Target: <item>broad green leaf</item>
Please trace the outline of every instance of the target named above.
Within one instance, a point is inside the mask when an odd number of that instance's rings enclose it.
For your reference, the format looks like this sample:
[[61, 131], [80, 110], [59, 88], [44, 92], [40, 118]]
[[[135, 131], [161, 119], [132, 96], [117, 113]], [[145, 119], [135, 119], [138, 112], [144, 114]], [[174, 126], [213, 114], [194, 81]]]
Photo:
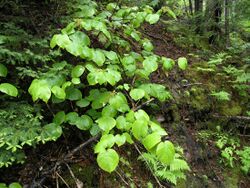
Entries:
[[103, 117], [102, 117], [95, 121], [99, 124], [98, 125], [103, 131], [108, 132], [114, 128], [116, 124], [116, 122], [114, 118], [105, 116]]
[[117, 93], [114, 97], [110, 98], [109, 102], [111, 106], [112, 106], [117, 110], [120, 112], [124, 112], [123, 113], [129, 110], [130, 109], [128, 105], [126, 97], [121, 93]]
[[178, 59], [178, 65], [180, 69], [185, 70], [186, 70], [188, 63], [186, 58], [185, 57], [181, 57], [179, 58]]
[[116, 120], [116, 127], [121, 130], [129, 130], [131, 128], [131, 124], [128, 122], [127, 121], [125, 117], [123, 116], [118, 116]]
[[84, 66], [80, 65], [78, 65], [74, 67], [71, 72], [71, 77], [76, 78], [80, 77], [84, 72], [85, 69]]
[[69, 38], [67, 34], [57, 34], [53, 36], [50, 43], [50, 47], [53, 48], [57, 45], [62, 48], [64, 49], [65, 48], [72, 43]]
[[126, 137], [126, 141], [130, 144], [133, 144], [134, 142], [131, 137], [130, 134], [129, 134], [126, 132], [121, 135], [124, 135]]
[[19, 183], [15, 182], [14, 182], [10, 184], [9, 187], [10, 188], [22, 188], [22, 187]]
[[113, 61], [118, 60], [118, 56], [117, 56], [116, 52], [112, 51], [104, 51], [105, 56], [110, 60]]
[[134, 136], [137, 140], [140, 140], [144, 138], [148, 133], [148, 125], [146, 120], [144, 119], [139, 119], [141, 120], [137, 120], [133, 123], [132, 128], [132, 132]]
[[163, 67], [165, 70], [171, 70], [175, 64], [174, 60], [170, 59], [171, 58], [162, 57], [162, 61]]
[[100, 140], [96, 145], [94, 148], [94, 152], [96, 153], [100, 153], [106, 151], [107, 148], [110, 148], [114, 146], [115, 142], [115, 136], [112, 134], [106, 134], [102, 135], [102, 136]]
[[76, 23], [74, 22], [69, 23], [63, 30], [62, 28], [61, 32], [64, 34], [68, 34], [69, 35], [74, 33], [75, 31]]
[[52, 93], [59, 99], [65, 99], [66, 95], [65, 91], [63, 89], [56, 85], [57, 86], [53, 86], [51, 90]]
[[75, 112], [69, 112], [66, 116], [66, 121], [68, 121], [70, 125], [71, 123], [72, 125], [75, 124], [76, 119], [79, 117], [77, 113]]
[[167, 141], [159, 143], [156, 150], [156, 154], [159, 160], [165, 164], [168, 165], [173, 161], [175, 153], [175, 149], [173, 144], [169, 141]]
[[136, 31], [132, 31], [130, 35], [131, 35], [131, 37], [135, 39], [137, 42], [140, 41], [140, 36], [139, 35]]
[[155, 24], [157, 21], [158, 23], [158, 21], [160, 17], [158, 14], [148, 14], [145, 19], [145, 20], [151, 24]]
[[72, 77], [71, 82], [76, 85], [81, 83], [81, 82], [80, 78], [73, 78]]
[[100, 50], [95, 50], [93, 54], [92, 60], [99, 66], [102, 66], [104, 63], [106, 58], [105, 57], [104, 53]]
[[146, 136], [145, 139], [144, 138], [142, 142], [144, 146], [148, 151], [158, 144], [160, 141], [161, 143], [161, 136], [156, 132], [154, 133], [152, 133]]
[[61, 111], [57, 113], [53, 119], [53, 123], [57, 123], [55, 124], [60, 125], [64, 122], [65, 122], [66, 118], [65, 112], [63, 111]]
[[113, 70], [108, 68], [106, 74], [105, 72], [106, 79], [109, 84], [113, 86], [118, 82], [121, 80], [121, 75], [119, 71]]
[[104, 107], [102, 111], [102, 116], [113, 117], [115, 117], [117, 113], [117, 111], [113, 106], [109, 105], [108, 105]]
[[138, 111], [134, 113], [134, 115], [137, 120], [144, 119], [145, 119], [148, 123], [150, 119], [148, 115], [145, 111], [140, 109], [139, 111], [138, 109]]
[[93, 120], [87, 115], [82, 115], [82, 116], [77, 118], [76, 123], [75, 123], [78, 129], [83, 130], [89, 130], [93, 124]]
[[8, 72], [8, 71], [5, 65], [4, 65], [0, 63], [0, 77], [6, 77]]
[[144, 97], [145, 93], [145, 91], [141, 89], [132, 89], [130, 92], [130, 97], [131, 95], [132, 99], [137, 100], [142, 99]]
[[31, 95], [34, 102], [35, 101], [39, 99], [41, 99], [45, 102], [47, 103], [51, 96], [51, 91], [49, 87], [48, 82], [45, 80], [40, 80], [36, 79], [34, 80], [33, 80], [28, 90], [28, 91]]
[[94, 16], [95, 12], [96, 14], [96, 10], [93, 6], [87, 5], [81, 5], [79, 6], [78, 4], [78, 8], [81, 10], [77, 12], [74, 14], [74, 16], [79, 17], [83, 18], [81, 17], [84, 17], [85, 18]]
[[125, 144], [126, 140], [126, 136], [124, 135], [117, 134], [114, 139], [115, 139], [115, 142], [119, 148], [121, 146], [124, 144]]
[[142, 45], [143, 45], [143, 47], [146, 51], [150, 51], [149, 52], [153, 50], [153, 48], [154, 48], [152, 43], [148, 40], [145, 40]]
[[146, 58], [143, 62], [143, 66], [146, 71], [150, 73], [156, 71], [158, 67], [157, 61], [157, 57], [155, 56], [150, 56]]
[[90, 40], [88, 36], [84, 33], [80, 31], [77, 31], [73, 34], [69, 36], [71, 37], [69, 37], [75, 45], [84, 46], [89, 46], [90, 44]]
[[119, 156], [116, 151], [112, 149], [109, 149], [105, 151], [98, 154], [97, 158], [97, 162], [100, 168], [110, 173], [114, 171], [116, 168], [119, 162]]
[[82, 98], [82, 94], [80, 90], [72, 87], [70, 87], [66, 89], [66, 98], [72, 101], [76, 100], [80, 100]]
[[16, 87], [11, 84], [7, 83], [3, 83], [1, 84], [0, 85], [0, 92], [2, 92], [10, 96], [15, 97], [18, 95], [18, 91]]
[[48, 124], [43, 127], [45, 135], [51, 140], [55, 140], [54, 141], [59, 138], [62, 134], [62, 130], [61, 126], [58, 125], [54, 123], [49, 123], [51, 124]]
[[[8, 186], [5, 183], [0, 183], [0, 188], [8, 188]], [[1, 41], [0, 41], [1, 42]], [[1, 44], [1, 43], [0, 43]]]
[[78, 101], [77, 100], [76, 105], [81, 108], [87, 107], [90, 103], [90, 101], [86, 99], [82, 99]]

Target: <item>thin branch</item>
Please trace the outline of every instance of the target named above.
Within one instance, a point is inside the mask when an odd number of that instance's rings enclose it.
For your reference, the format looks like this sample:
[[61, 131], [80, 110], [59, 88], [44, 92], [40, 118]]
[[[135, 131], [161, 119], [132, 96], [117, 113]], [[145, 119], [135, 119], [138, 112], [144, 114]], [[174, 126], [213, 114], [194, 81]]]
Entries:
[[136, 111], [140, 109], [144, 106], [148, 105], [149, 104], [156, 99], [152, 98], [151, 99], [138, 106], [133, 110]]
[[71, 188], [70, 187], [68, 184], [58, 172], [55, 172], [57, 176], [61, 179], [66, 186], [67, 188]]
[[69, 152], [64, 158], [65, 159], [67, 159], [71, 157], [77, 152], [88, 145], [89, 144], [96, 140], [100, 135], [101, 134], [99, 134], [95, 136], [90, 138], [90, 139], [83, 143], [78, 146]]
[[138, 146], [134, 143], [135, 148], [140, 155], [145, 159], [145, 161], [147, 164], [153, 176], [160, 188], [164, 188], [165, 186], [162, 185], [159, 180], [154, 173], [147, 161], [143, 156], [141, 151], [139, 150]]
[[250, 121], [250, 117], [246, 116], [223, 116], [216, 114], [214, 114], [213, 117], [218, 118], [223, 118], [236, 119]]

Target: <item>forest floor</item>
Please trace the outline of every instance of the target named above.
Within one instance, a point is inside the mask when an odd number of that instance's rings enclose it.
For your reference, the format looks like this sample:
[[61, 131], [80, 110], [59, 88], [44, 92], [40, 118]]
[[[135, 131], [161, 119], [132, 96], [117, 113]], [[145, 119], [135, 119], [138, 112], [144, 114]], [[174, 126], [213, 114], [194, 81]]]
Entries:
[[[169, 134], [169, 139], [180, 146], [184, 149], [184, 154], [190, 166], [191, 170], [187, 175], [187, 180], [179, 182], [175, 187], [165, 182], [161, 182], [162, 187], [195, 188], [207, 187], [216, 188], [227, 187], [231, 188], [236, 187], [247, 188], [250, 184], [250, 178], [243, 176], [237, 168], [227, 168], [219, 163], [220, 155], [219, 149], [215, 147], [214, 139], [203, 141], [199, 140], [199, 128], [208, 121], [208, 113], [205, 107], [200, 110], [190, 107], [191, 102], [189, 98], [181, 99], [184, 92], [192, 87], [200, 84], [204, 81], [209, 82], [214, 82], [212, 78], [207, 79], [207, 75], [200, 75], [191, 68], [201, 59], [196, 59], [192, 56], [188, 56], [191, 50], [193, 54], [198, 49], [191, 49], [187, 50], [178, 46], [174, 41], [174, 34], [166, 32], [163, 25], [160, 24], [152, 26], [146, 25], [142, 31], [144, 35], [151, 39], [155, 47], [156, 54], [168, 57], [176, 60], [179, 57], [188, 57], [190, 69], [189, 73], [181, 72], [176, 70], [166, 75], [160, 71], [151, 77], [152, 81], [163, 84], [169, 87], [174, 97], [174, 101], [163, 105], [160, 111], [156, 114], [163, 126]], [[74, 136], [70, 136], [66, 141], [63, 137], [56, 142], [47, 143], [34, 149], [28, 148], [26, 150], [27, 159], [25, 164], [6, 169], [1, 175], [1, 179], [7, 182], [19, 181], [26, 187], [65, 187], [98, 187], [102, 188], [121, 187], [148, 187], [151, 182], [155, 187], [160, 187], [151, 172], [147, 169], [143, 163], [137, 160], [139, 153], [133, 146], [123, 146], [117, 150], [122, 157], [120, 165], [116, 171], [112, 174], [106, 173], [98, 169], [93, 151], [94, 139], [88, 144], [78, 153], [70, 157], [66, 162], [61, 159], [81, 143], [87, 141], [86, 136], [81, 134], [82, 140]], [[250, 143], [248, 139], [242, 138], [245, 142]], [[205, 103], [209, 103], [209, 101], [201, 101]], [[185, 83], [181, 82], [185, 79]], [[184, 99], [185, 103], [181, 103]]]

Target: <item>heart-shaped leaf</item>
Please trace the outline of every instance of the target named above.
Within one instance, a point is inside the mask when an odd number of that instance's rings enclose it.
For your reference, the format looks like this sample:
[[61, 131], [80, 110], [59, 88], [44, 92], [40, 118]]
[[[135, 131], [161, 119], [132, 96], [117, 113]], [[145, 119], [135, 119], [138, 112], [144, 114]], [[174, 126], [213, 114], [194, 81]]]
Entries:
[[112, 149], [109, 149], [105, 151], [98, 154], [97, 158], [97, 162], [100, 168], [101, 168], [105, 171], [109, 172], [109, 173], [113, 172], [116, 168], [119, 162], [119, 156], [116, 151]]

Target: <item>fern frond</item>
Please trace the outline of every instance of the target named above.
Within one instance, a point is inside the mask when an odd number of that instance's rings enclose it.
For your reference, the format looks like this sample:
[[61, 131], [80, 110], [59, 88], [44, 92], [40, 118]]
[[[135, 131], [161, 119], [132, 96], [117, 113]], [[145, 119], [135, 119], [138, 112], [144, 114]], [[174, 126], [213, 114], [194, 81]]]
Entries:
[[187, 162], [181, 159], [174, 159], [172, 163], [170, 165], [170, 171], [174, 171], [187, 170], [188, 170], [189, 172], [190, 168], [187, 163]]

